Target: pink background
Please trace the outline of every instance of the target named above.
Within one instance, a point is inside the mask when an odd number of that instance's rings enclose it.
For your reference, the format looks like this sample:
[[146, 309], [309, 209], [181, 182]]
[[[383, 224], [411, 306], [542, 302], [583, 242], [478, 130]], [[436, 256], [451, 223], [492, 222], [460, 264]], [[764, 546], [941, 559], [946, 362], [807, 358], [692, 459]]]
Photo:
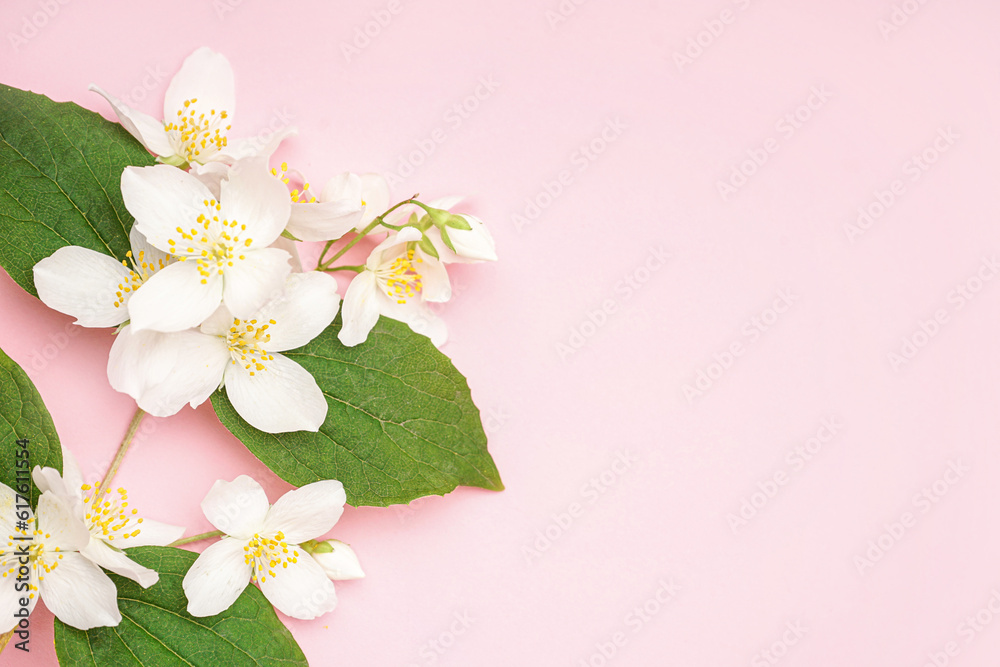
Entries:
[[[340, 170], [399, 172], [401, 161], [421, 163], [394, 188], [394, 199], [464, 193], [495, 234], [501, 263], [455, 270], [456, 298], [442, 310], [452, 337], [445, 350], [469, 380], [507, 489], [503, 494], [467, 489], [405, 507], [349, 509], [332, 535], [353, 544], [369, 577], [338, 585], [340, 607], [321, 620], [288, 624], [315, 665], [724, 665], [851, 666], [995, 665], [1000, 652], [1000, 503], [998, 442], [1000, 285], [989, 262], [1000, 252], [997, 187], [1000, 7], [986, 0], [917, 3], [894, 0], [795, 3], [791, 0], [470, 3], [459, 0], [308, 2], [280, 10], [260, 0], [158, 3], [15, 0], [0, 8], [0, 81], [110, 114], [106, 103], [85, 89], [92, 81], [158, 115], [168, 81], [186, 55], [203, 44], [227, 54], [236, 72], [238, 100], [233, 136], [249, 136], [289, 115], [301, 132], [279, 154], [319, 184]], [[0, 344], [34, 379], [66, 443], [94, 478], [104, 471], [134, 408], [105, 381], [108, 332], [76, 329], [2, 276]], [[250, 472], [276, 497], [288, 489], [225, 431], [208, 405], [149, 423], [118, 477], [145, 516], [209, 530], [197, 504], [214, 480]], [[30, 665], [54, 664], [49, 613], [36, 612]], [[386, 24], [356, 54], [343, 51], [376, 13]], [[736, 168], [751, 175], [727, 198], [718, 190]], [[862, 206], [878, 218], [852, 232]]]

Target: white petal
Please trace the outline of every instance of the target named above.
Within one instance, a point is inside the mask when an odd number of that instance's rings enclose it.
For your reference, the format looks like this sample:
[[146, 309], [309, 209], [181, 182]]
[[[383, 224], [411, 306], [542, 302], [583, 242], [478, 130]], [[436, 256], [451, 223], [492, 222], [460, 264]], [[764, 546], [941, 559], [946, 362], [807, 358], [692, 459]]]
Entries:
[[156, 165], [147, 167], [127, 167], [121, 175], [121, 189], [124, 202], [128, 210], [135, 218], [135, 226], [152, 245], [165, 252], [174, 252], [167, 240], [183, 241], [178, 237], [177, 226], [188, 229], [197, 224], [197, 219], [205, 210], [204, 201], [214, 199], [210, 190], [194, 176], [175, 167], [167, 165]]
[[407, 243], [420, 240], [423, 234], [414, 227], [405, 227], [397, 233], [390, 234], [372, 250], [366, 263], [367, 268], [372, 269], [390, 266], [394, 260], [404, 252], [403, 246]]
[[220, 305], [218, 309], [208, 318], [204, 321], [200, 327], [201, 332], [210, 335], [215, 336], [226, 337], [231, 327], [233, 326], [235, 318], [225, 305]]
[[284, 534], [284, 541], [297, 544], [320, 536], [327, 532], [336, 524], [343, 512], [346, 496], [342, 483], [336, 480], [325, 480], [311, 483], [286, 493], [269, 509], [261, 533], [269, 536], [279, 531]]
[[207, 116], [213, 109], [218, 112], [226, 111], [231, 118], [235, 111], [235, 85], [232, 67], [226, 58], [206, 47], [201, 47], [186, 58], [180, 69], [169, 84], [164, 101], [164, 120], [173, 120], [178, 110], [184, 110], [184, 100], [198, 99], [194, 107]]
[[363, 343], [378, 320], [380, 312], [380, 305], [378, 288], [375, 273], [366, 269], [356, 276], [350, 284], [345, 294], [342, 311], [343, 321], [342, 327], [338, 335], [339, 340], [346, 346], [350, 347]]
[[253, 566], [245, 562], [244, 551], [247, 541], [231, 538], [224, 538], [219, 542], [211, 545], [197, 558], [183, 579], [182, 586], [188, 599], [187, 612], [196, 617], [213, 616], [226, 610], [233, 604], [249, 583]]
[[45, 574], [39, 581], [40, 594], [46, 605], [61, 621], [78, 629], [85, 630], [102, 626], [115, 626], [122, 620], [117, 605], [117, 593], [115, 585], [99, 567], [79, 553], [67, 552], [58, 561], [58, 565]]
[[339, 305], [338, 284], [332, 277], [315, 271], [304, 273], [292, 273], [286, 281], [284, 294], [261, 307], [257, 316], [262, 324], [274, 320], [275, 324], [268, 324], [269, 341], [265, 346], [267, 350], [277, 352], [299, 348], [318, 336], [335, 318]]
[[205, 164], [195, 163], [191, 165], [191, 169], [189, 173], [196, 177], [199, 181], [207, 187], [217, 201], [221, 200], [221, 183], [229, 177], [230, 166], [222, 162], [210, 161]]
[[74, 456], [66, 447], [61, 445], [63, 468], [62, 474], [56, 468], [35, 466], [32, 472], [33, 479], [41, 492], [50, 491], [56, 495], [65, 498], [72, 506], [82, 501], [82, 476]]
[[300, 273], [304, 271], [298, 250], [298, 246], [296, 242], [284, 236], [279, 236], [270, 247], [283, 250], [290, 255], [290, 259], [291, 269], [293, 273]]
[[452, 297], [452, 291], [447, 271], [443, 263], [436, 259], [427, 255], [418, 249], [414, 258], [421, 260], [415, 266], [421, 277], [421, 295], [424, 300], [432, 302], [446, 302]]
[[340, 540], [327, 540], [326, 544], [331, 547], [332, 551], [324, 553], [312, 553], [313, 557], [320, 565], [331, 580], [345, 580], [363, 578], [365, 574], [360, 565], [358, 557], [350, 546]]
[[269, 173], [265, 156], [239, 160], [231, 167], [229, 178], [221, 183], [221, 214], [231, 223], [236, 221], [247, 229], [240, 233], [241, 242], [250, 241], [249, 248], [261, 248], [269, 246], [285, 228], [291, 212], [291, 201], [285, 185]]
[[164, 123], [140, 111], [130, 108], [113, 95], [92, 84], [89, 89], [103, 96], [112, 106], [123, 128], [139, 141], [149, 151], [155, 155], [163, 157], [170, 157], [175, 153], [164, 128]]
[[90, 542], [90, 533], [82, 518], [77, 516], [69, 502], [49, 491], [41, 494], [38, 503], [36, 515], [36, 522], [38, 530], [43, 530], [46, 534], [45, 544], [47, 549], [58, 548], [64, 551], [77, 551], [85, 547]]
[[142, 268], [142, 262], [156, 269], [162, 268], [169, 262], [169, 254], [151, 245], [138, 229], [136, 225], [133, 225], [129, 235], [132, 252], [133, 262]]
[[125, 553], [114, 549], [99, 539], [92, 537], [91, 541], [80, 553], [93, 563], [113, 572], [139, 583], [144, 589], [158, 582], [159, 577], [157, 572], [149, 568], [142, 566], [128, 558]]
[[480, 219], [470, 215], [461, 215], [472, 226], [471, 230], [448, 228], [449, 236], [455, 248], [454, 252], [446, 246], [441, 237], [440, 230], [434, 226], [427, 232], [439, 254], [441, 261], [448, 263], [476, 263], [484, 261], [496, 261], [495, 243], [485, 224]]
[[274, 577], [265, 575], [261, 577], [260, 587], [265, 596], [278, 610], [287, 615], [302, 620], [309, 620], [331, 611], [336, 607], [337, 600], [334, 586], [317, 562], [303, 553], [296, 561], [277, 571]]
[[359, 225], [364, 211], [360, 204], [360, 198], [358, 202], [342, 199], [333, 201], [310, 203], [292, 203], [287, 228], [288, 232], [302, 241], [317, 241], [336, 240], [353, 230]]
[[284, 140], [298, 134], [297, 128], [293, 126], [286, 126], [276, 130], [266, 128], [257, 133], [254, 137], [241, 139], [236, 142], [230, 141], [228, 146], [222, 149], [222, 152], [218, 155], [218, 159], [225, 160], [232, 162], [250, 157], [259, 156], [270, 157], [277, 149]]
[[361, 177], [349, 172], [344, 172], [329, 179], [320, 194], [318, 201], [323, 202], [344, 201], [356, 204], [356, 208], [360, 210], [363, 205], [363, 181]]
[[370, 173], [361, 175], [362, 187], [362, 196], [365, 206], [364, 216], [357, 226], [364, 227], [389, 208], [390, 196], [388, 182], [381, 174]]
[[157, 272], [138, 289], [129, 301], [128, 307], [132, 328], [137, 331], [147, 329], [163, 332], [175, 332], [198, 326], [214, 312], [222, 301], [224, 280], [215, 270], [203, 275], [196, 261], [175, 262]]
[[215, 527], [228, 535], [247, 540], [260, 531], [270, 506], [266, 494], [261, 486], [247, 475], [240, 475], [231, 482], [217, 480], [202, 502], [201, 507], [206, 517]]
[[[17, 508], [17, 500], [15, 491], [1, 482], [0, 485], [0, 538], [6, 539], [16, 533], [15, 527]], [[29, 517], [32, 513], [29, 507], [28, 508]]]
[[146, 518], [144, 518], [139, 534], [126, 539], [120, 544], [115, 545], [121, 548], [129, 548], [145, 546], [165, 546], [181, 538], [185, 531], [185, 527], [168, 524]]
[[327, 409], [326, 400], [311, 374], [296, 362], [276, 353], [273, 358], [265, 362], [266, 370], [248, 370], [238, 364], [229, 364], [225, 374], [225, 384], [228, 397], [241, 417], [257, 429], [270, 433], [275, 433], [305, 430], [316, 432], [325, 420]]
[[232, 267], [224, 267], [224, 285], [222, 298], [226, 306], [236, 318], [249, 319], [267, 302], [280, 296], [284, 289], [286, 279], [291, 272], [290, 255], [285, 251], [275, 248], [257, 248], [244, 251], [245, 260], [235, 259]]
[[33, 268], [34, 280], [39, 297], [48, 307], [77, 318], [76, 324], [87, 327], [114, 327], [128, 319], [128, 312], [117, 296], [129, 282], [131, 271], [111, 256], [77, 246], [64, 246], [55, 251], [52, 255], [39, 261]]
[[415, 299], [408, 300], [405, 304], [400, 304], [383, 294], [378, 294], [381, 306], [381, 314], [405, 323], [415, 332], [428, 337], [436, 347], [441, 347], [447, 340], [447, 329], [444, 321], [431, 311], [427, 304]]
[[39, 598], [37, 593], [30, 596], [27, 591], [16, 591], [15, 583], [11, 578], [17, 576], [16, 572], [19, 565], [17, 556], [13, 555], [7, 556], [0, 555], [0, 572], [4, 573], [0, 578], [0, 633], [8, 632], [16, 626], [19, 620], [14, 613], [19, 613], [22, 608], [21, 599], [25, 598], [27, 602], [26, 608], [30, 616]]
[[113, 388], [134, 398], [142, 409], [154, 416], [163, 417], [175, 414], [186, 404], [196, 407], [209, 397], [221, 383], [226, 365], [230, 358], [225, 340], [193, 330], [171, 333], [162, 333], [150, 331], [135, 331], [132, 326], [128, 326], [116, 336], [108, 362], [108, 377]]
[[455, 206], [466, 197], [463, 195], [450, 195], [433, 200], [427, 204], [429, 207], [444, 210], [449, 210]]

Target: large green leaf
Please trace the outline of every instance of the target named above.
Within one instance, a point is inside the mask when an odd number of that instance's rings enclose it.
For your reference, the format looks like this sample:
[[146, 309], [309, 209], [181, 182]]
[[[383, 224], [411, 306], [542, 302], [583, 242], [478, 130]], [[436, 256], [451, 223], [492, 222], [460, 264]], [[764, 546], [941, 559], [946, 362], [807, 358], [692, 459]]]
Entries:
[[279, 620], [270, 604], [256, 587], [250, 585], [227, 611], [213, 617], [195, 618], [186, 612], [187, 600], [182, 588], [183, 577], [198, 555], [178, 548], [160, 547], [136, 547], [127, 551], [132, 559], [159, 572], [160, 582], [145, 590], [135, 582], [113, 574], [109, 575], [117, 586], [121, 623], [115, 627], [102, 627], [82, 631], [55, 620], [55, 648], [61, 665], [105, 667], [197, 665], [234, 667], [267, 666], [295, 667], [307, 665], [307, 661], [290, 633]]
[[310, 371], [325, 394], [329, 410], [321, 431], [268, 434], [255, 429], [241, 419], [222, 390], [211, 398], [221, 422], [277, 475], [297, 486], [325, 479], [338, 479], [344, 484], [349, 504], [385, 506], [432, 494], [443, 495], [461, 484], [502, 491], [499, 473], [487, 450], [487, 439], [465, 379], [427, 337], [412, 332], [406, 324], [382, 317], [363, 345], [344, 347], [337, 338], [341, 320], [339, 316], [334, 324], [307, 346], [285, 354]]
[[154, 165], [154, 158], [120, 126], [72, 103], [57, 103], [42, 95], [0, 85], [0, 264], [21, 287], [35, 296], [32, 272], [33, 265], [66, 244], [81, 246], [123, 259], [129, 248], [128, 235], [133, 219], [124, 206], [120, 190], [120, 177], [127, 165]]
[[[0, 482], [20, 492], [25, 489], [31, 471], [35, 466], [52, 467], [61, 471], [62, 463], [60, 443], [51, 417], [34, 385], [22, 369], [0, 349]], [[35, 506], [38, 496], [38, 489], [30, 482], [31, 504]]]

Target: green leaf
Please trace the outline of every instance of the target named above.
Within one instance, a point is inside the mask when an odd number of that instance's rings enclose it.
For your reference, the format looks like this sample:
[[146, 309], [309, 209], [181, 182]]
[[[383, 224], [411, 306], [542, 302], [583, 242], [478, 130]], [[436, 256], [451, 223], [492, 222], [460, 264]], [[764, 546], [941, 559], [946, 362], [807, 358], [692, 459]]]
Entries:
[[[51, 467], [62, 470], [61, 446], [51, 417], [34, 385], [22, 369], [0, 349], [0, 481], [22, 495], [30, 478], [30, 471], [36, 466]], [[35, 507], [39, 492], [34, 483], [30, 482], [30, 504]], [[17, 467], [22, 461], [26, 462], [21, 468]], [[18, 442], [28, 441], [23, 447]]]
[[33, 265], [65, 245], [78, 245], [123, 259], [129, 248], [128, 232], [134, 220], [124, 206], [120, 190], [120, 178], [125, 167], [131, 165], [147, 166], [155, 163], [154, 158], [120, 126], [72, 103], [56, 103], [44, 96], [0, 84], [0, 264], [23, 289], [36, 296], [32, 273]]
[[422, 250], [429, 255], [435, 258], [439, 258], [439, 254], [437, 250], [434, 246], [430, 238], [425, 233], [421, 238], [419, 242], [417, 242]]
[[487, 450], [487, 439], [465, 379], [427, 337], [414, 333], [407, 325], [382, 316], [364, 344], [347, 348], [336, 338], [341, 322], [339, 315], [335, 323], [307, 346], [284, 354], [310, 371], [328, 399], [328, 415], [318, 434], [304, 431], [280, 434], [267, 434], [251, 427], [239, 416], [222, 390], [211, 397], [220, 420], [249, 450], [280, 477], [297, 486], [325, 479], [341, 480], [351, 505], [385, 506], [432, 494], [443, 495], [461, 484], [502, 491], [500, 476]]
[[118, 589], [118, 602], [122, 620], [117, 627], [100, 627], [82, 632], [55, 619], [55, 648], [60, 665], [103, 667], [108, 664], [123, 667], [151, 665], [169, 667], [176, 665], [223, 665], [227, 667], [272, 666], [290, 667], [308, 665], [305, 657], [289, 632], [279, 620], [271, 605], [254, 585], [249, 585], [229, 610], [212, 617], [193, 617], [186, 612], [187, 600], [182, 588], [183, 577], [198, 556], [193, 552], [171, 547], [137, 547], [127, 550], [131, 559], [160, 573], [160, 581], [146, 590], [127, 578], [110, 574]]

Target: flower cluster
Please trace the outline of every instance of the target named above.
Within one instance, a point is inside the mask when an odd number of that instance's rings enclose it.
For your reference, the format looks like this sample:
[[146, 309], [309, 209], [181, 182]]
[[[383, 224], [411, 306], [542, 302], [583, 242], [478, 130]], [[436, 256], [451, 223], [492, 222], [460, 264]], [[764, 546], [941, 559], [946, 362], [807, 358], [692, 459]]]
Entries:
[[34, 514], [23, 497], [6, 485], [0, 483], [0, 537], [5, 541], [0, 548], [0, 617], [0, 632], [8, 631], [19, 622], [14, 612], [25, 607], [30, 615], [40, 597], [58, 618], [69, 625], [84, 630], [100, 626], [114, 626], [120, 622], [116, 586], [101, 568], [134, 580], [146, 589], [158, 581], [158, 573], [131, 561], [122, 548], [168, 544], [181, 536], [185, 528], [140, 518], [136, 509], [129, 507], [127, 492], [84, 483], [79, 469], [71, 453], [63, 448], [63, 474], [51, 468], [34, 467], [33, 478], [41, 493]]
[[[414, 197], [391, 206], [388, 185], [382, 176], [345, 173], [331, 178], [317, 196], [306, 182], [288, 191], [296, 172], [268, 167], [270, 156], [292, 129], [275, 136], [267, 146], [251, 140], [229, 145], [235, 100], [233, 71], [224, 57], [204, 47], [190, 55], [167, 89], [162, 122], [91, 86], [110, 102], [121, 124], [161, 162], [153, 167], [127, 167], [121, 177], [122, 200], [136, 220], [130, 232], [131, 250], [123, 261], [77, 246], [66, 246], [34, 265], [35, 286], [42, 301], [86, 327], [118, 327], [107, 367], [111, 387], [133, 397], [140, 408], [156, 416], [170, 416], [186, 405], [196, 407], [222, 387], [236, 410], [251, 425], [265, 432], [318, 431], [326, 418], [327, 402], [311, 373], [281, 353], [306, 345], [331, 325], [340, 307], [339, 287], [330, 272], [347, 271], [355, 274], [344, 296], [339, 340], [346, 346], [362, 344], [381, 315], [400, 320], [440, 345], [446, 341], [446, 328], [428, 304], [449, 301], [452, 292], [446, 264], [496, 260], [494, 243], [483, 222], [473, 216], [449, 213], [458, 198], [422, 203]], [[336, 261], [369, 234], [385, 235], [361, 265], [337, 265]], [[294, 241], [326, 241], [315, 271], [302, 272]], [[327, 259], [342, 238], [346, 242]]]

